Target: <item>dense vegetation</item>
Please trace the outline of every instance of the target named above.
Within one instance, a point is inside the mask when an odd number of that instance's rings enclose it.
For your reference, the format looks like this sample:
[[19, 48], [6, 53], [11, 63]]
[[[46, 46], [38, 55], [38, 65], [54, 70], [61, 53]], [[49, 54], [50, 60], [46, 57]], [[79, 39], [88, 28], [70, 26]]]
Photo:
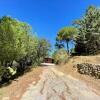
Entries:
[[[72, 53], [80, 55], [92, 55], [99, 54], [100, 52], [100, 8], [96, 8], [95, 6], [89, 6], [87, 10], [86, 11], [86, 12], [83, 17], [79, 19], [74, 21], [73, 24], [75, 26], [71, 27], [65, 27], [60, 30], [57, 35], [56, 40], [56, 46], [59, 50], [59, 48], [64, 48], [65, 46], [65, 42], [67, 45], [67, 52], [71, 54]], [[75, 44], [75, 48], [71, 50], [69, 50], [69, 48], [68, 43], [70, 43], [68, 42], [73, 43]]]
[[13, 76], [20, 75], [18, 74], [23, 74], [25, 70], [30, 69], [30, 66], [36, 65], [40, 64], [43, 60], [45, 56], [47, 56], [51, 46], [49, 42], [45, 39], [40, 39], [33, 35], [31, 27], [27, 23], [21, 22], [17, 20], [7, 16], [3, 16], [5, 17], [0, 18], [0, 81], [7, 79], [9, 80]]
[[92, 53], [92, 55], [100, 53], [100, 8], [97, 8], [93, 6], [90, 6], [86, 11], [85, 15], [80, 19], [75, 21], [74, 22], [75, 25], [78, 30], [78, 35], [76, 39], [75, 51], [79, 54], [91, 55]]
[[[58, 49], [64, 47], [68, 47], [67, 48], [68, 55], [70, 53], [69, 48], [69, 42], [74, 42], [75, 36], [76, 38], [77, 30], [73, 27], [64, 27], [66, 28], [62, 28], [58, 33], [56, 39], [57, 43], [56, 41], [56, 46]], [[66, 45], [67, 46], [65, 46], [65, 45]]]
[[65, 64], [68, 60], [68, 55], [65, 49], [63, 48], [59, 48], [61, 49], [56, 50], [53, 54], [54, 63], [57, 64]]

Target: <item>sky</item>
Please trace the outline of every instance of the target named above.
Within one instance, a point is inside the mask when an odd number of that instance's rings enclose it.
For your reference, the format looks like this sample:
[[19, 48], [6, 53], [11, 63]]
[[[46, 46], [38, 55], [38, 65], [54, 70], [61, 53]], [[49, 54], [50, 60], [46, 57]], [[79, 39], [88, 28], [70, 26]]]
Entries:
[[[0, 0], [0, 17], [7, 15], [17, 19], [21, 21], [23, 21], [31, 25], [34, 33], [39, 37], [45, 38], [50, 41], [53, 46], [54, 47], [56, 36], [58, 31], [63, 27], [67, 26], [71, 26], [73, 20], [81, 18], [84, 15], [85, 11], [89, 5], [94, 5], [98, 7], [100, 6], [100, 0]], [[70, 46], [71, 48], [71, 45]]]

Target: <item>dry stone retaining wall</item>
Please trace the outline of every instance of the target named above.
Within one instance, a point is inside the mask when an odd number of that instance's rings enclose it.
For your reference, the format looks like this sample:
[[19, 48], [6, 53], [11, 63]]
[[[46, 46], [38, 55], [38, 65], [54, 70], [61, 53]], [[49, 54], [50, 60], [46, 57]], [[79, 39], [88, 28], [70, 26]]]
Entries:
[[83, 63], [81, 64], [77, 64], [77, 71], [82, 74], [93, 76], [100, 79], [100, 65], [92, 64], [87, 63]]

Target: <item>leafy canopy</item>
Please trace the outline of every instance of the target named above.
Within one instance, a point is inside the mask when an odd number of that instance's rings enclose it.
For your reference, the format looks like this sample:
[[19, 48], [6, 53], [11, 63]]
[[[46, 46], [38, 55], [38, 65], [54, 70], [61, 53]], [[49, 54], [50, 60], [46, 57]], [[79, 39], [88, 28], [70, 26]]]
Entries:
[[65, 27], [63, 28], [59, 31], [57, 35], [56, 40], [58, 43], [58, 47], [60, 43], [60, 45], [61, 45], [65, 43], [67, 44], [67, 50], [69, 54], [69, 47], [68, 43], [71, 41], [74, 41], [76, 36], [77, 36], [77, 30], [73, 27]]
[[85, 54], [95, 54], [100, 52], [100, 8], [96, 8], [95, 6], [89, 6], [88, 9], [87, 9], [85, 14], [81, 19], [77, 20], [74, 21], [74, 24], [78, 30], [78, 36], [76, 40], [76, 52], [78, 52], [80, 54], [84, 53]]

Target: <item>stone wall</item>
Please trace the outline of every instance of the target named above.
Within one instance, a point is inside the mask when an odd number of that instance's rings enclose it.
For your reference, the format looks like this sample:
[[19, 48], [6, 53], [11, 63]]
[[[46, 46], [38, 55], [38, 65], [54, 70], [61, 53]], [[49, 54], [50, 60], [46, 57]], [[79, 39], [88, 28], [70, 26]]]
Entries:
[[100, 80], [100, 65], [93, 64], [85, 63], [80, 63], [82, 64], [77, 64], [77, 71], [82, 74], [93, 76], [96, 78], [99, 78]]

